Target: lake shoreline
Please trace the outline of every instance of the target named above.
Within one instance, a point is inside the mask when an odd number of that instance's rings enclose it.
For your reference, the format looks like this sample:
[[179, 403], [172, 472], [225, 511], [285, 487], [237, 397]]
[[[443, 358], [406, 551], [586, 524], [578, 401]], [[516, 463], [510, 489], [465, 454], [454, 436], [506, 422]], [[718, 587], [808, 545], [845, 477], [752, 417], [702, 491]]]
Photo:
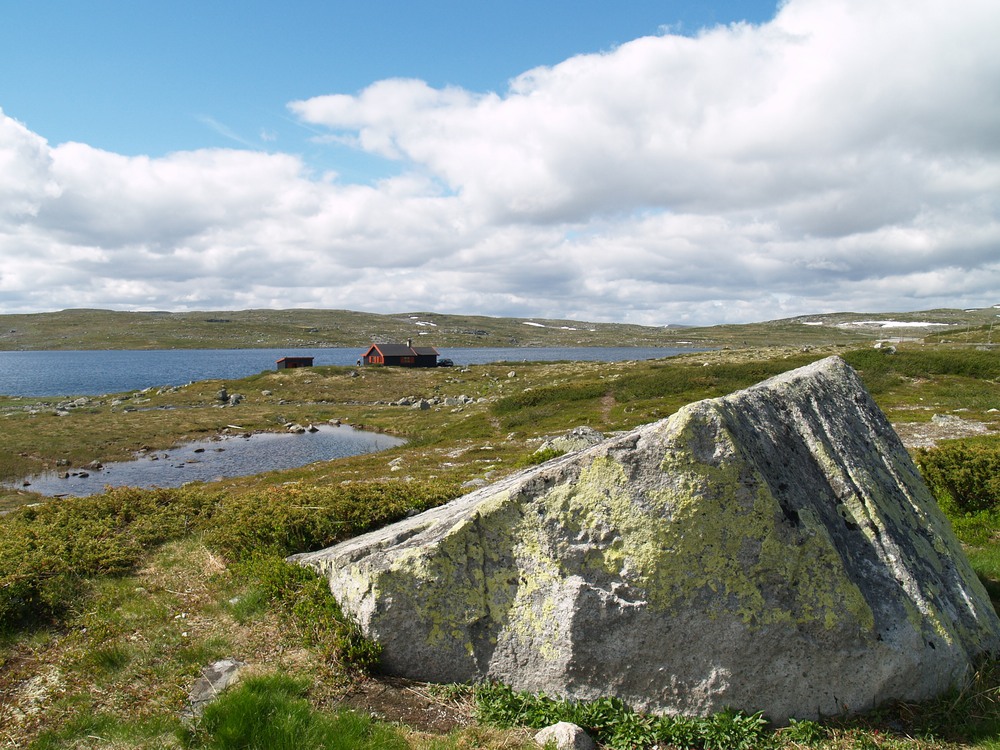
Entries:
[[[316, 367], [334, 366], [356, 367], [361, 354], [358, 349], [330, 347], [305, 349], [256, 349], [46, 350], [19, 352], [0, 352], [0, 396], [38, 399], [49, 398], [97, 397], [153, 389], [176, 387], [207, 380], [236, 380], [276, 369], [277, 360], [285, 356], [312, 356]], [[568, 361], [615, 362], [664, 358], [708, 350], [701, 347], [514, 347], [438, 348], [441, 357], [454, 360], [456, 367], [483, 364]]]

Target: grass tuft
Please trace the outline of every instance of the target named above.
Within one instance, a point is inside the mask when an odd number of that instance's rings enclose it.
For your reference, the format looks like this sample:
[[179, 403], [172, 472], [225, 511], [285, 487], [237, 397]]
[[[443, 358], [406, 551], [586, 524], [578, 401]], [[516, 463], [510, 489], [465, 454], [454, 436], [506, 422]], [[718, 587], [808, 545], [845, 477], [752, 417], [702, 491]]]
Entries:
[[184, 735], [183, 743], [192, 750], [404, 750], [408, 745], [401, 735], [389, 726], [347, 710], [329, 714], [314, 710], [305, 698], [309, 686], [308, 681], [284, 675], [271, 675], [252, 678], [227, 691], [216, 701], [207, 706], [197, 727]]

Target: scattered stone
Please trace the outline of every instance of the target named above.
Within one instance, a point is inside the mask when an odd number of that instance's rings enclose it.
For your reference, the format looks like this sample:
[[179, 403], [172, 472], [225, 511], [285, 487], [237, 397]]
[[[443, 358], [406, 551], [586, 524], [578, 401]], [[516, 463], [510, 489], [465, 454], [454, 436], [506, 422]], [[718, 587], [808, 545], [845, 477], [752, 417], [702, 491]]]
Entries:
[[561, 722], [545, 728], [535, 734], [534, 741], [540, 746], [544, 747], [550, 744], [554, 744], [556, 750], [597, 750], [597, 746], [590, 736], [578, 725], [568, 722]]
[[424, 399], [420, 399], [412, 404], [411, 408], [421, 410], [428, 410], [431, 408], [431, 404], [428, 400]]
[[295, 434], [304, 434], [307, 429], [300, 424], [296, 423], [289, 423], [285, 425], [288, 431]]
[[266, 389], [261, 391], [261, 395], [264, 397], [269, 397], [273, 395], [272, 391]]
[[228, 405], [235, 406], [239, 404], [244, 400], [244, 396], [241, 394], [231, 394], [228, 398]]
[[188, 695], [188, 707], [184, 713], [185, 718], [190, 719], [201, 715], [205, 706], [216, 699], [220, 693], [239, 679], [239, 672], [246, 667], [246, 663], [232, 658], [228, 658], [213, 663], [202, 669], [202, 676], [195, 682]]
[[221, 402], [226, 403], [229, 399], [229, 395], [227, 389], [223, 387], [219, 389], [216, 395], [216, 399]]
[[887, 701], [925, 701], [966, 682], [977, 659], [1000, 649], [1000, 619], [898, 436], [847, 364], [834, 356], [728, 396], [687, 405], [671, 417], [524, 471], [403, 521], [324, 550], [291, 558], [324, 574], [340, 604], [383, 649], [382, 670], [424, 681], [461, 682], [495, 678], [514, 687], [579, 700], [615, 695], [639, 709], [661, 713], [712, 714], [725, 708], [763, 712], [776, 722], [866, 711]]

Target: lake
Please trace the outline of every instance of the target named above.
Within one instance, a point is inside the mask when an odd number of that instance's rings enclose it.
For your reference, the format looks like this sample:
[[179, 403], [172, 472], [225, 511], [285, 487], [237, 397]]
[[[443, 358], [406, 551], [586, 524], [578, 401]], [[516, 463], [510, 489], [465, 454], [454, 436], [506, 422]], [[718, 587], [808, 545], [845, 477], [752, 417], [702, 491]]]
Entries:
[[[238, 379], [276, 368], [276, 360], [284, 356], [312, 356], [316, 365], [354, 365], [364, 352], [359, 348], [283, 349], [115, 350], [79, 351], [0, 351], [0, 395], [46, 397], [90, 396], [138, 390], [150, 387], [181, 385], [194, 381], [213, 379]], [[441, 357], [453, 360], [456, 365], [535, 361], [618, 361], [658, 359], [701, 349], [658, 347], [550, 347], [546, 348], [438, 348]]]

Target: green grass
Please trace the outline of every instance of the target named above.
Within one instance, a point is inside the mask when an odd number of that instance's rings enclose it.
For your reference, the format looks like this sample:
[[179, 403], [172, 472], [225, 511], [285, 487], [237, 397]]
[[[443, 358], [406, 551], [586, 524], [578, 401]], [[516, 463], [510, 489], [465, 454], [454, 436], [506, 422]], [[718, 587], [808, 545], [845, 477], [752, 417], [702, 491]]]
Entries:
[[314, 710], [305, 698], [309, 688], [308, 681], [284, 675], [271, 675], [249, 679], [223, 694], [218, 700], [208, 705], [195, 729], [187, 734], [185, 746], [194, 750], [405, 750], [407, 745], [403, 737], [389, 726], [348, 710], [341, 710], [331, 714]]
[[46, 730], [29, 745], [30, 750], [69, 750], [82, 747], [128, 747], [161, 748], [176, 746], [175, 738], [181, 730], [179, 722], [173, 719], [159, 717], [148, 720], [130, 721], [107, 715], [98, 715], [82, 713], [58, 729]]

